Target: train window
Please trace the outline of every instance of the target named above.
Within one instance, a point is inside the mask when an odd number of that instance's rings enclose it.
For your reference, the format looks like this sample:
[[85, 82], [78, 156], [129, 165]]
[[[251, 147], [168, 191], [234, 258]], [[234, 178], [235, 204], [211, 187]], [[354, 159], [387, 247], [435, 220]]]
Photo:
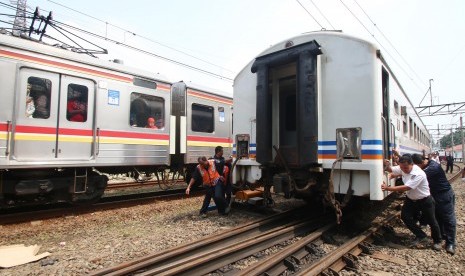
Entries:
[[157, 88], [157, 84], [156, 82], [143, 79], [138, 78], [134, 78], [133, 80], [133, 84], [137, 86], [139, 86], [151, 89], [155, 89]]
[[219, 121], [221, 122], [225, 122], [225, 114], [224, 107], [218, 107]]
[[409, 119], [409, 134], [410, 136], [408, 137], [413, 138], [413, 121], [410, 117]]
[[28, 78], [26, 101], [26, 116], [30, 118], [44, 119], [48, 119], [50, 116], [51, 89], [52, 84], [50, 80], [44, 78], [32, 77]]
[[295, 107], [297, 99], [296, 98], [296, 94], [287, 95], [287, 96], [285, 100], [285, 117], [286, 131], [296, 131], [297, 129], [297, 113]]
[[165, 125], [164, 109], [165, 105], [165, 100], [160, 97], [133, 92], [130, 98], [131, 103], [130, 105], [129, 124], [134, 127], [148, 128], [157, 129], [163, 129]]
[[394, 102], [394, 109], [396, 114], [399, 114], [400, 113], [399, 109], [399, 105], [397, 101], [395, 99]]
[[192, 131], [198, 132], [202, 132], [211, 133], [214, 131], [214, 108], [210, 106], [201, 105], [197, 104], [192, 104], [192, 120], [191, 125]]
[[75, 84], [68, 84], [67, 101], [67, 110], [66, 117], [68, 121], [75, 122], [86, 122], [87, 120], [88, 91], [88, 87], [86, 86]]

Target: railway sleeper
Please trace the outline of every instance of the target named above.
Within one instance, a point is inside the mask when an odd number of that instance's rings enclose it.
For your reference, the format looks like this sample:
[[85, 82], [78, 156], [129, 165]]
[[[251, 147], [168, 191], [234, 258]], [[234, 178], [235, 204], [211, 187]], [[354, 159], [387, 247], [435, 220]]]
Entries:
[[359, 244], [360, 249], [361, 249], [364, 254], [372, 255], [375, 251], [375, 247], [371, 244], [366, 242], [363, 242]]
[[302, 263], [301, 263], [300, 259], [292, 255], [287, 258], [285, 258], [283, 262], [286, 267], [293, 272], [297, 272], [299, 270]]
[[357, 263], [358, 259], [355, 255], [348, 253], [342, 257], [342, 259], [348, 268], [354, 269], [358, 269], [358, 265]]

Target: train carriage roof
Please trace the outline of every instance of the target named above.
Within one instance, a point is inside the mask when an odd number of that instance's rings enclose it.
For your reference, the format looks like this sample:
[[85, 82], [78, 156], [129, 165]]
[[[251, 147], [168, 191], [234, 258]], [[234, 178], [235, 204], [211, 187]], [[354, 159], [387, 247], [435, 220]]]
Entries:
[[[245, 70], [249, 70], [250, 68], [257, 58], [274, 52], [286, 49], [286, 45], [289, 47], [295, 46], [304, 43], [314, 40], [319, 43], [319, 38], [325, 37], [326, 38], [337, 38], [341, 39], [354, 41], [365, 45], [373, 50], [373, 53], [375, 53], [381, 62], [389, 72], [412, 107], [414, 106], [400, 83], [394, 73], [389, 66], [381, 53], [379, 47], [375, 44], [371, 42], [361, 38], [343, 33], [342, 31], [326, 31], [315, 31], [301, 34], [281, 41], [273, 45], [262, 52], [255, 58], [248, 63], [235, 77], [234, 82], [236, 82], [237, 77], [242, 74], [247, 73]], [[422, 124], [426, 128], [424, 124], [415, 109], [413, 110]], [[319, 44], [324, 48], [324, 43]]]
[[136, 68], [111, 61], [92, 57], [81, 53], [76, 53], [70, 50], [64, 49], [58, 46], [51, 45], [31, 39], [13, 36], [8, 34], [0, 34], [0, 46], [5, 46], [29, 52], [54, 58], [62, 59], [67, 61], [80, 63], [89, 66], [96, 67], [121, 73], [162, 82], [171, 83], [171, 81], [166, 77], [158, 73], [154, 73]]

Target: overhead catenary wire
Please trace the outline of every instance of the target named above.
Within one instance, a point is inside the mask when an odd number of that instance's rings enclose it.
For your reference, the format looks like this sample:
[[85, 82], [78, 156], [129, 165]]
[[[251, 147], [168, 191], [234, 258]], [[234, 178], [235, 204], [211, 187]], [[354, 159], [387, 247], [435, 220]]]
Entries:
[[335, 28], [324, 14], [312, 0], [309, 0], [317, 10], [323, 17], [326, 20], [333, 30], [335, 30]]
[[93, 16], [82, 12], [62, 4], [56, 2], [52, 0], [46, 0], [64, 8], [80, 14], [113, 27], [125, 32], [131, 33], [131, 34], [140, 38], [151, 42], [174, 51], [190, 57], [197, 60], [216, 67], [223, 70], [227, 71], [231, 73], [235, 73], [235, 71], [229, 69], [213, 63], [204, 59], [195, 56], [184, 51], [179, 50], [173, 47], [152, 39], [148, 37], [141, 35], [129, 30], [124, 28], [108, 22]]
[[142, 49], [123, 43], [117, 41], [112, 39], [106, 38], [102, 36], [82, 29], [63, 23], [57, 23], [63, 25], [69, 28], [77, 30], [91, 36], [110, 42], [123, 46], [129, 49], [161, 59], [167, 61], [171, 63], [185, 67], [189, 69], [203, 73], [217, 78], [226, 80], [233, 81], [233, 79], [212, 72], [193, 66], [162, 56]]
[[[73, 29], [74, 30], [90, 36], [98, 38], [102, 40], [122, 46], [127, 48], [156, 58], [161, 59], [166, 61], [186, 68], [195, 71], [223, 80], [230, 82], [234, 81], [233, 79], [201, 68], [169, 58], [163, 56], [155, 53], [132, 46], [125, 43], [122, 43], [116, 40], [108, 38], [98, 34], [67, 24], [51, 19], [50, 23], [56, 27], [63, 26], [69, 29]], [[0, 2], [4, 6], [9, 7], [16, 11], [16, 7]], [[52, 37], [47, 35], [48, 38], [61, 42], [61, 41]], [[81, 37], [85, 41], [95, 46], [95, 44]], [[29, 11], [25, 12], [31, 15], [34, 14]], [[73, 41], [76, 45], [80, 45], [79, 44]], [[26, 16], [26, 18], [32, 18], [32, 16], [30, 17]], [[3, 22], [8, 24], [12, 22]], [[54, 29], [61, 33], [60, 31], [55, 28]], [[69, 37], [66, 38], [70, 39]]]
[[342, 4], [363, 27], [375, 40], [384, 51], [385, 53], [391, 57], [391, 58], [399, 67], [413, 83], [423, 94], [424, 88], [421, 88], [418, 84], [410, 75], [404, 68], [394, 57], [383, 45], [367, 27], [363, 23], [343, 1], [344, 0], [339, 0]]
[[299, 4], [307, 13], [323, 30], [324, 28], [318, 21], [303, 5], [299, 0], [296, 0]]
[[401, 54], [386, 35], [383, 33], [377, 25], [371, 18], [363, 8], [357, 1], [358, 0], [354, 0], [354, 1], [357, 5], [378, 31], [389, 44], [395, 51], [403, 61], [415, 75], [419, 80], [420, 80], [424, 79], [417, 74], [417, 73], [407, 61]]

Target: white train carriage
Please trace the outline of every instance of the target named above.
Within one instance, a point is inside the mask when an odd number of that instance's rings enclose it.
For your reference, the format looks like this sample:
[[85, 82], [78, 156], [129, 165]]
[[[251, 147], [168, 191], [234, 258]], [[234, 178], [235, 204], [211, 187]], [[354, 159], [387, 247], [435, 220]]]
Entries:
[[[415, 109], [376, 46], [367, 41], [338, 32], [321, 31], [304, 34], [279, 43], [266, 50], [248, 64], [236, 77], [234, 83], [234, 153], [238, 159], [233, 175], [233, 184], [238, 186], [244, 183], [262, 183], [267, 187], [274, 186], [274, 190], [309, 198], [328, 191], [338, 194], [351, 194], [380, 201], [388, 195], [379, 188], [386, 177], [383, 168], [383, 159], [390, 158], [392, 147], [399, 148], [400, 153], [429, 152], [430, 138]], [[331, 170], [334, 176], [330, 182]]]
[[[60, 200], [76, 200], [97, 198], [102, 194], [108, 179], [101, 173], [119, 173], [131, 171], [137, 173], [151, 173], [166, 169], [182, 170], [197, 163], [197, 156], [212, 156], [217, 145], [224, 145], [226, 154], [231, 153], [232, 95], [193, 86], [189, 87], [182, 82], [172, 84], [167, 78], [112, 62], [101, 60], [41, 43], [7, 35], [0, 35], [0, 99], [0, 203], [20, 201], [38, 196]], [[151, 128], [146, 124], [151, 120]]]

